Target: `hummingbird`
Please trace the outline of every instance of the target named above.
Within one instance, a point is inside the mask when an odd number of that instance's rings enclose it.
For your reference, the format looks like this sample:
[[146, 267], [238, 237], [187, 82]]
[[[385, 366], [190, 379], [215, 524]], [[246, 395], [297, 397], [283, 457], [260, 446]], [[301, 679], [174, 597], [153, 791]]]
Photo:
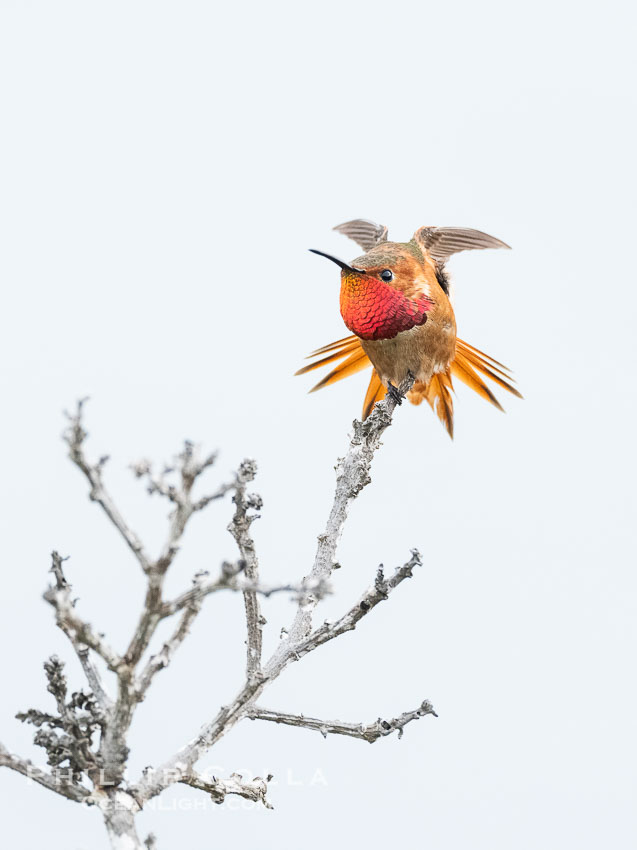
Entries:
[[465, 250], [510, 248], [506, 243], [481, 231], [466, 228], [424, 226], [417, 229], [410, 242], [388, 242], [388, 228], [365, 219], [357, 219], [338, 225], [334, 229], [357, 243], [365, 253], [348, 263], [322, 251], [309, 250], [328, 259], [341, 268], [340, 311], [345, 324], [353, 334], [315, 350], [307, 359], [319, 358], [297, 371], [297, 376], [334, 362], [339, 362], [310, 392], [316, 391], [372, 365], [372, 375], [364, 401], [362, 418], [369, 416], [375, 404], [397, 388], [410, 373], [415, 381], [406, 396], [415, 406], [427, 401], [453, 439], [453, 376], [464, 383], [497, 408], [504, 410], [484, 379], [521, 398], [507, 367], [457, 337], [455, 316], [451, 300], [451, 284], [445, 263], [454, 254]]

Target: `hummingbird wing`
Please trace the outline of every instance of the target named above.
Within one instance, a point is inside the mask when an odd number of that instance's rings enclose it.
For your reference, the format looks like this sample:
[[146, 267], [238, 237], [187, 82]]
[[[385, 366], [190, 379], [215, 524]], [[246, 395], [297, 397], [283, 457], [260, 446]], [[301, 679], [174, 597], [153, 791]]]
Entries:
[[379, 243], [387, 241], [388, 235], [388, 228], [365, 219], [358, 219], [349, 221], [334, 227], [333, 230], [337, 231], [348, 237], [357, 243], [366, 252]]
[[497, 248], [511, 248], [506, 243], [481, 231], [467, 228], [443, 227], [421, 227], [414, 235], [414, 239], [427, 250], [433, 259], [443, 263], [447, 258], [455, 253], [466, 250]]

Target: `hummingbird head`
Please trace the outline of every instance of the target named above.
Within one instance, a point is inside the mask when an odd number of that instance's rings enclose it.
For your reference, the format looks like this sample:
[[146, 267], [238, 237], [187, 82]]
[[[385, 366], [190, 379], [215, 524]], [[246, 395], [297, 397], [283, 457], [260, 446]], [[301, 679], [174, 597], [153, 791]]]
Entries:
[[326, 257], [341, 268], [341, 313], [347, 327], [362, 339], [391, 339], [401, 332], [425, 323], [428, 313], [434, 305], [422, 254], [416, 246], [409, 243], [382, 242], [349, 264], [331, 255], [312, 249], [313, 253]]
[[325, 252], [314, 249], [308, 249], [313, 253], [328, 259], [340, 267], [342, 280], [353, 278], [373, 278], [387, 285], [410, 291], [422, 289], [424, 268], [422, 252], [412, 243], [401, 243], [383, 242], [349, 263]]

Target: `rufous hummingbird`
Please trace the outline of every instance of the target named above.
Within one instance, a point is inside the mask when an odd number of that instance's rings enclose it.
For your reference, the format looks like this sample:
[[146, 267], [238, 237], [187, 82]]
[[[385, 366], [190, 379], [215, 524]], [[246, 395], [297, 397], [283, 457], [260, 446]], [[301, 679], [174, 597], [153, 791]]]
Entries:
[[490, 248], [510, 248], [503, 242], [478, 230], [449, 227], [420, 227], [407, 243], [389, 242], [387, 227], [358, 218], [333, 228], [353, 240], [366, 252], [348, 264], [322, 251], [310, 250], [329, 259], [341, 268], [340, 310], [345, 324], [353, 334], [316, 350], [308, 358], [320, 358], [295, 373], [301, 374], [335, 361], [341, 362], [310, 391], [315, 391], [372, 365], [373, 370], [363, 407], [363, 420], [369, 415], [376, 402], [399, 386], [411, 372], [415, 380], [406, 397], [416, 406], [426, 399], [453, 438], [453, 375], [502, 411], [501, 406], [485, 382], [484, 377], [519, 397], [507, 367], [457, 337], [454, 311], [450, 299], [450, 280], [444, 264], [450, 256], [459, 251]]

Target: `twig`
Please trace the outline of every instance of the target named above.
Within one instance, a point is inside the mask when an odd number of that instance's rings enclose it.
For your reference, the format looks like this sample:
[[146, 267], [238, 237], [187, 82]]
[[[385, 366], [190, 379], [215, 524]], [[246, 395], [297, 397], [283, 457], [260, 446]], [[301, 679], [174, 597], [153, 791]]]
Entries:
[[180, 782], [208, 793], [213, 801], [218, 804], [222, 803], [227, 795], [237, 795], [249, 800], [262, 803], [268, 810], [273, 808], [266, 798], [267, 790], [267, 784], [272, 778], [271, 774], [264, 779], [260, 777], [256, 777], [250, 781], [244, 781], [240, 774], [234, 773], [227, 779], [219, 779], [213, 776], [209, 777], [195, 772], [189, 772], [179, 780]]
[[164, 644], [160, 652], [150, 658], [140, 676], [135, 691], [137, 700], [142, 701], [156, 673], [168, 666], [175, 652], [183, 642], [189, 633], [192, 624], [200, 610], [202, 601], [196, 598], [185, 608], [177, 626], [171, 637]]
[[150, 565], [150, 560], [137, 536], [126, 523], [103, 484], [102, 477], [102, 470], [108, 459], [107, 455], [99, 459], [98, 464], [91, 464], [87, 461], [84, 451], [84, 442], [88, 434], [83, 427], [82, 421], [83, 409], [86, 399], [82, 399], [78, 402], [76, 414], [67, 414], [70, 424], [63, 437], [69, 446], [69, 456], [73, 462], [83, 473], [91, 486], [89, 494], [90, 499], [98, 503], [121, 535], [137, 559], [144, 572], [148, 572]]
[[88, 646], [82, 644], [78, 644], [76, 651], [90, 688], [102, 709], [106, 714], [112, 707], [113, 703], [104, 686], [100, 675], [90, 656], [90, 650]]
[[171, 601], [164, 603], [161, 612], [162, 617], [170, 616], [198, 600], [203, 600], [206, 596], [219, 591], [228, 590], [240, 592], [245, 592], [249, 591], [267, 598], [273, 595], [287, 592], [297, 599], [303, 598], [309, 593], [318, 598], [323, 598], [331, 592], [331, 586], [327, 580], [312, 580], [295, 584], [290, 583], [270, 585], [253, 582], [245, 579], [245, 561], [230, 563], [225, 561], [222, 565], [221, 574], [216, 578], [203, 581]]
[[378, 568], [375, 582], [361, 597], [358, 602], [336, 621], [326, 621], [298, 642], [293, 650], [284, 655], [276, 654], [267, 668], [268, 674], [278, 676], [285, 666], [346, 632], [354, 630], [359, 621], [369, 614], [378, 604], [386, 600], [391, 592], [406, 579], [412, 577], [413, 567], [422, 565], [418, 549], [412, 549], [410, 559], [404, 564], [396, 568], [389, 579], [385, 578], [383, 565]]
[[311, 592], [320, 599], [332, 591], [327, 581], [306, 583], [308, 584], [257, 585], [244, 578], [245, 562], [241, 561], [233, 563], [223, 562], [220, 576], [214, 580], [206, 579], [208, 573], [202, 572], [195, 576], [192, 588], [169, 602], [164, 602], [159, 612], [161, 620], [182, 611], [182, 616], [172, 636], [163, 646], [161, 651], [150, 658], [139, 678], [135, 689], [138, 701], [143, 699], [156, 673], [168, 666], [175, 652], [187, 636], [206, 596], [218, 591], [225, 590], [244, 593], [248, 591], [267, 597], [281, 593], [289, 593], [297, 600]]
[[[94, 631], [93, 627], [77, 615], [71, 595], [71, 586], [65, 579], [62, 568], [63, 559], [55, 550], [52, 554], [52, 564], [51, 571], [55, 574], [56, 587], [50, 587], [44, 594], [44, 599], [55, 608], [57, 625], [68, 637], [84, 667], [86, 662], [83, 656], [84, 648], [88, 647], [97, 653], [106, 663], [112, 672], [118, 672], [124, 661], [109, 646], [99, 633]], [[93, 680], [92, 687], [97, 683], [97, 689], [105, 696], [103, 689], [97, 682], [97, 672], [92, 670], [89, 678], [88, 672], [86, 677]], [[97, 698], [99, 693], [95, 692]]]
[[[111, 708], [112, 702], [105, 689], [101, 677], [90, 656], [89, 647], [86, 643], [81, 642], [77, 637], [78, 632], [70, 626], [68, 619], [63, 616], [57, 616], [57, 624], [69, 639], [77, 655], [90, 687], [102, 710], [106, 712]], [[64, 559], [54, 550], [51, 555], [52, 559], [51, 571], [55, 576], [57, 590], [71, 592], [71, 586], [66, 579], [63, 570]], [[56, 601], [51, 602], [58, 611]], [[83, 632], [84, 628], [79, 631]]]
[[[228, 491], [234, 489], [234, 482], [222, 485], [213, 493], [193, 501], [192, 492], [194, 485], [203, 472], [215, 463], [217, 456], [216, 451], [201, 458], [199, 447], [187, 439], [182, 450], [171, 466], [165, 466], [161, 474], [155, 473], [150, 462], [145, 459], [132, 466], [136, 478], [146, 478], [148, 494], [158, 493], [168, 499], [174, 507], [170, 517], [170, 524], [168, 536], [157, 561], [150, 565], [152, 569], [162, 574], [166, 572], [178, 550], [178, 544], [192, 515], [206, 507], [211, 502], [223, 497]], [[167, 476], [177, 472], [177, 483], [168, 480]]]
[[366, 725], [360, 724], [346, 723], [339, 721], [326, 721], [302, 715], [295, 715], [271, 710], [257, 706], [251, 706], [246, 713], [247, 718], [262, 720], [319, 731], [325, 738], [329, 734], [338, 734], [361, 739], [371, 743], [396, 731], [398, 732], [398, 739], [402, 737], [404, 727], [412, 721], [429, 714], [437, 716], [430, 702], [425, 700], [416, 710], [405, 712], [390, 721], [379, 718], [376, 722]]
[[10, 752], [0, 743], [0, 766], [5, 766], [37, 782], [48, 789], [69, 799], [78, 802], [84, 802], [90, 794], [89, 790], [79, 784], [71, 782], [63, 775], [69, 771], [58, 771], [54, 774], [47, 773], [34, 765], [30, 760], [22, 758]]
[[[149, 564], [147, 592], [143, 611], [125, 655], [127, 662], [132, 665], [136, 665], [147, 648], [158, 624], [164, 616], [162, 594], [164, 577], [179, 549], [179, 543], [190, 518], [213, 500], [220, 498], [234, 485], [224, 484], [213, 494], [193, 502], [192, 493], [194, 485], [203, 472], [214, 464], [217, 456], [214, 452], [202, 458], [197, 447], [191, 441], [185, 441], [183, 450], [175, 459], [174, 465], [165, 467], [161, 475], [156, 475], [148, 461], [140, 461], [132, 467], [136, 478], [146, 478], [148, 493], [158, 493], [168, 499], [173, 505], [167, 538], [156, 561]], [[177, 472], [177, 483], [169, 483], [165, 476]]]

